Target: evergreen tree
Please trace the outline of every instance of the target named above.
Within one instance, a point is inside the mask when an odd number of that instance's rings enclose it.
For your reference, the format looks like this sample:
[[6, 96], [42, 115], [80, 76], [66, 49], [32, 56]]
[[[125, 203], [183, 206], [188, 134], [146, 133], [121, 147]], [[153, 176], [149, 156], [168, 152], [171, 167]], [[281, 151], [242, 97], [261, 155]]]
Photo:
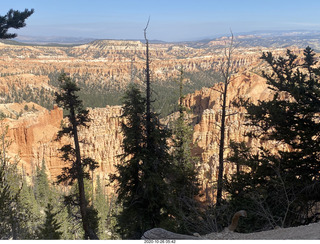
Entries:
[[66, 216], [68, 222], [66, 223], [61, 223], [62, 230], [66, 228], [68, 229], [68, 238], [66, 239], [83, 239], [84, 235], [85, 235], [82, 222], [81, 214], [79, 208], [78, 187], [77, 183], [76, 183], [72, 185], [68, 191], [68, 195], [64, 195], [64, 197], [63, 202], [64, 206], [63, 210], [65, 210], [64, 216]]
[[160, 125], [159, 121], [156, 116], [152, 114], [150, 126], [150, 133], [148, 139], [146, 128], [146, 105], [145, 100], [142, 96], [140, 90], [134, 85], [130, 85], [124, 97], [124, 104], [122, 117], [125, 118], [122, 124], [122, 130], [124, 134], [123, 144], [124, 154], [120, 156], [122, 163], [116, 166], [118, 173], [111, 177], [118, 182], [119, 186], [117, 191], [118, 195], [118, 201], [123, 205], [123, 210], [118, 217], [119, 232], [123, 238], [140, 238], [144, 231], [155, 227], [159, 227], [164, 219], [168, 218], [168, 209], [169, 189], [166, 180], [169, 174], [172, 174], [167, 145], [168, 131]]
[[41, 213], [41, 207], [37, 201], [35, 197], [33, 187], [28, 184], [26, 177], [23, 177], [22, 182], [22, 186], [20, 192], [18, 196], [18, 206], [17, 208], [19, 213], [20, 219], [20, 224], [19, 229], [20, 239], [35, 239], [37, 235], [37, 230], [43, 219], [43, 215]]
[[[82, 238], [83, 234], [79, 235], [80, 236], [73, 235], [72, 231], [76, 225], [80, 222], [79, 220], [75, 221], [73, 219], [71, 215], [72, 214], [68, 212], [68, 208], [64, 203], [64, 199], [63, 195], [65, 194], [59, 186], [56, 186], [51, 188], [50, 196], [48, 200], [49, 200], [47, 204], [44, 209], [45, 209], [45, 212], [48, 206], [49, 202], [52, 207], [52, 212], [56, 213], [55, 215], [55, 219], [59, 221], [60, 229], [59, 227], [59, 232], [61, 232], [61, 238], [59, 239], [68, 240], [73, 240]], [[42, 221], [45, 222], [45, 219]], [[81, 230], [81, 226], [80, 224], [80, 228]]]
[[42, 207], [46, 207], [48, 203], [51, 193], [51, 191], [48, 178], [46, 171], [45, 161], [43, 159], [41, 168], [39, 167], [37, 167], [35, 180], [34, 185], [34, 193], [37, 201], [40, 205]]
[[[0, 147], [0, 154], [1, 158], [0, 167], [0, 210], [1, 208], [0, 215], [0, 239], [9, 239], [11, 235], [11, 231], [10, 218], [8, 217], [12, 215], [12, 210], [11, 206], [13, 205], [15, 201], [12, 193], [13, 193], [6, 176], [6, 173], [8, 161], [6, 154], [7, 146], [10, 144], [6, 141], [7, 127], [5, 128], [1, 121]], [[4, 118], [1, 116], [1, 120]]]
[[6, 139], [6, 137], [8, 130], [8, 126], [4, 126], [1, 120], [0, 149], [1, 147], [0, 154], [0, 205], [1, 209], [0, 220], [0, 229], [1, 239], [21, 239], [19, 234], [19, 230], [23, 224], [23, 221], [26, 219], [24, 214], [20, 212], [19, 206], [20, 206], [19, 198], [21, 194], [21, 189], [22, 179], [17, 170], [17, 162], [11, 162], [11, 159], [7, 155], [7, 150], [11, 143], [11, 142]]
[[183, 105], [183, 71], [181, 68], [181, 72], [179, 85], [180, 89], [179, 104], [179, 118], [174, 122], [173, 132], [174, 136], [173, 143], [173, 165], [175, 169], [171, 184], [173, 191], [174, 200], [172, 201], [176, 214], [177, 212], [176, 220], [179, 231], [185, 232], [189, 231], [189, 222], [196, 217], [192, 215], [199, 207], [195, 198], [199, 193], [200, 190], [196, 170], [196, 160], [191, 156], [192, 142], [192, 129], [186, 122], [185, 113], [186, 109]]
[[9, 239], [11, 231], [10, 218], [8, 217], [12, 215], [12, 208], [9, 207], [14, 203], [14, 200], [11, 193], [10, 187], [6, 181], [5, 177], [4, 166], [3, 168], [1, 164], [0, 171], [0, 210], [1, 208], [0, 215], [0, 239]]
[[72, 185], [75, 179], [77, 180], [78, 190], [78, 197], [83, 227], [85, 234], [85, 239], [96, 239], [98, 238], [91, 225], [89, 217], [95, 212], [87, 203], [84, 182], [84, 178], [89, 178], [89, 173], [85, 171], [89, 167], [94, 168], [97, 164], [92, 158], [81, 158], [80, 143], [78, 132], [78, 128], [81, 126], [87, 126], [90, 121], [88, 114], [88, 110], [84, 109], [81, 101], [76, 94], [79, 90], [75, 82], [72, 81], [71, 78], [66, 76], [66, 74], [62, 74], [59, 78], [61, 85], [61, 93], [56, 93], [56, 102], [68, 112], [67, 117], [69, 124], [63, 127], [58, 133], [58, 139], [65, 135], [73, 138], [74, 146], [70, 144], [64, 146], [60, 149], [63, 154], [63, 159], [71, 164], [71, 167], [66, 167], [61, 175], [58, 176], [58, 183], [67, 182]]
[[25, 8], [25, 11], [21, 12], [16, 10], [10, 9], [6, 15], [2, 16], [0, 14], [0, 39], [10, 39], [14, 38], [18, 35], [16, 34], [11, 34], [7, 31], [11, 28], [18, 29], [22, 28], [26, 26], [25, 21], [26, 19], [34, 13], [34, 9], [29, 10]]
[[254, 220], [260, 223], [255, 226], [263, 226], [274, 227], [278, 225], [283, 227], [310, 223], [318, 220], [319, 216], [313, 210], [320, 200], [319, 174], [320, 170], [320, 130], [319, 119], [320, 97], [320, 85], [319, 80], [320, 68], [316, 67], [317, 62], [312, 49], [308, 46], [304, 51], [304, 60], [300, 59], [289, 50], [286, 57], [275, 58], [270, 52], [263, 54], [262, 59], [266, 61], [272, 69], [272, 73], [268, 72], [262, 72], [274, 94], [273, 98], [269, 101], [259, 101], [257, 105], [247, 101], [243, 103], [247, 110], [248, 125], [255, 129], [247, 135], [269, 142], [269, 146], [276, 142], [278, 148], [277, 152], [271, 153], [269, 148], [262, 146], [254, 154], [245, 148], [241, 149], [238, 154], [233, 160], [249, 169], [234, 176], [229, 188], [233, 199], [241, 199], [245, 202], [250, 204], [255, 213], [261, 215]]
[[107, 200], [104, 193], [100, 179], [98, 175], [96, 182], [96, 189], [95, 194], [94, 205], [98, 212], [99, 223], [98, 224], [98, 235], [100, 239], [106, 239], [110, 238], [108, 231], [109, 230], [111, 226], [108, 226], [108, 218], [110, 218], [110, 204]]
[[45, 211], [45, 213], [46, 217], [45, 222], [39, 229], [39, 235], [38, 233], [39, 239], [52, 240], [54, 240], [61, 239], [62, 235], [62, 232], [59, 231], [61, 224], [59, 224], [56, 217], [58, 213], [54, 213], [53, 207], [49, 202], [48, 204]]

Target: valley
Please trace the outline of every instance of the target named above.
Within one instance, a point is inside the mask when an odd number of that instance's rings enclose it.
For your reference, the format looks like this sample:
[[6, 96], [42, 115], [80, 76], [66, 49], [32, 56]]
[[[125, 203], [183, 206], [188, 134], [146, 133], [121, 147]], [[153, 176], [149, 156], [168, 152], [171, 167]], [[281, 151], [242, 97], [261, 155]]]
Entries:
[[0, 17], [0, 240], [143, 240], [147, 243], [174, 243], [178, 240], [293, 239], [319, 239], [320, 200], [320, 59], [319, 2], [247, 1], [98, 1], [4, 1]]
[[[85, 44], [66, 47], [50, 46], [0, 44], [0, 96], [2, 103], [0, 111], [5, 118], [2, 123], [8, 126], [8, 137], [12, 142], [8, 154], [13, 158], [18, 156], [20, 166], [28, 176], [32, 176], [35, 168], [45, 161], [50, 179], [54, 181], [65, 165], [61, 159], [58, 149], [67, 141], [58, 142], [54, 140], [63, 120], [63, 111], [53, 104], [54, 94], [58, 89], [58, 76], [63, 72], [69, 73], [81, 88], [80, 96], [84, 101], [85, 106], [90, 107], [89, 114], [92, 121], [89, 128], [81, 130], [80, 134], [85, 143], [82, 149], [83, 155], [94, 158], [100, 164], [95, 174], [99, 176], [107, 187], [108, 194], [114, 193], [114, 187], [109, 184], [109, 174], [115, 172], [115, 165], [120, 163], [119, 156], [122, 152], [121, 144], [123, 137], [121, 130], [121, 97], [128, 84], [132, 82], [140, 85], [144, 90], [145, 45], [139, 41], [98, 40]], [[202, 46], [168, 43], [150, 45], [153, 97], [158, 101], [154, 104], [156, 111], [163, 113], [164, 121], [170, 121], [170, 117], [164, 118], [177, 109], [179, 72], [182, 66], [184, 73], [184, 106], [190, 110], [189, 119], [194, 129], [192, 154], [198, 158], [199, 175], [205, 202], [212, 202], [218, 171], [218, 137], [220, 122], [221, 94], [216, 91], [220, 85], [219, 66], [225, 61], [224, 52], [225, 39], [212, 41]], [[284, 54], [286, 49], [278, 46], [274, 47], [253, 46], [247, 47], [239, 45], [236, 50], [233, 58], [235, 73], [229, 88], [227, 104], [229, 112], [236, 114], [227, 118], [226, 141], [233, 140], [239, 142], [245, 140], [250, 145], [258, 146], [261, 142], [244, 139], [244, 134], [249, 128], [245, 127], [244, 111], [231, 106], [231, 101], [240, 97], [250, 98], [254, 101], [270, 99], [272, 94], [267, 85], [265, 79], [260, 76], [261, 70], [265, 65], [260, 59], [262, 52], [271, 51], [276, 55]], [[235, 165], [226, 162], [225, 175], [235, 172]], [[303, 52], [296, 47], [289, 47], [300, 56]], [[228, 148], [226, 154], [230, 153]]]
[[[53, 95], [59, 85], [57, 79], [61, 72], [69, 73], [77, 82], [82, 90], [80, 96], [88, 107], [104, 107], [108, 105], [121, 105], [121, 95], [129, 82], [134, 82], [144, 88], [145, 46], [141, 41], [122, 41], [98, 40], [86, 44], [66, 47], [50, 46], [0, 44], [0, 71], [1, 75], [0, 86], [0, 99], [4, 102], [35, 102], [49, 109], [53, 108]], [[173, 90], [177, 93], [178, 87], [176, 83], [180, 68], [183, 67], [185, 79], [185, 94], [190, 93], [203, 87], [209, 87], [220, 81], [219, 72], [219, 64], [224, 61], [222, 44], [226, 41], [222, 40], [217, 43], [211, 43], [207, 46], [201, 47], [193, 47], [189, 44], [170, 43], [160, 44], [150, 44], [151, 68], [152, 81], [156, 84], [154, 88], [154, 96], [164, 107], [156, 106], [156, 112], [167, 115], [174, 110], [172, 103], [178, 99], [177, 94], [173, 94]], [[241, 47], [236, 50], [235, 66], [237, 70], [258, 67], [260, 54], [268, 49], [257, 47], [245, 48]], [[283, 52], [283, 50], [274, 48], [273, 51]]]

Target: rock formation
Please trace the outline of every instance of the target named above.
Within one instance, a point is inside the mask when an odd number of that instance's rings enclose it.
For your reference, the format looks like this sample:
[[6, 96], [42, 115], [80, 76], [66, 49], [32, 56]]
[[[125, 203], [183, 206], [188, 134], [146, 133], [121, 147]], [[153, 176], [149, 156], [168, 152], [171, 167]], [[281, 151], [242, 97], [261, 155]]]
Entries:
[[[19, 166], [23, 169], [27, 175], [31, 175], [36, 166], [41, 164], [42, 160], [45, 160], [52, 175], [56, 174], [62, 166], [61, 160], [59, 159], [58, 148], [59, 143], [54, 141], [57, 131], [59, 130], [60, 124], [63, 118], [62, 110], [56, 107], [50, 112], [47, 110], [35, 104], [30, 103], [28, 104], [9, 104], [1, 105], [1, 112], [12, 118], [6, 118], [1, 123], [8, 126], [8, 139], [11, 143], [9, 150], [9, 154], [12, 158], [17, 157], [20, 159]], [[27, 111], [23, 109], [27, 106], [34, 109], [34, 111]], [[11, 116], [16, 114], [19, 113], [18, 119]]]
[[[56, 134], [63, 119], [62, 110], [56, 107], [50, 112], [36, 104], [5, 104], [0, 106], [0, 112], [7, 113], [7, 118], [4, 122], [9, 125], [8, 137], [13, 141], [10, 150], [12, 156], [19, 155], [21, 161], [20, 165], [24, 168], [27, 174], [31, 175], [36, 166], [41, 164], [44, 159], [53, 181], [65, 165], [59, 157], [59, 149], [65, 141], [59, 142], [55, 141]], [[211, 88], [205, 88], [192, 94], [187, 95], [184, 101], [184, 105], [191, 109], [194, 127], [193, 142], [195, 146], [192, 153], [199, 158], [200, 169], [199, 174], [207, 201], [213, 201], [214, 185], [217, 175], [218, 160], [217, 159], [220, 116], [220, 94], [217, 90], [221, 88], [218, 84]], [[123, 137], [121, 133], [121, 106], [108, 106], [104, 108], [89, 109], [89, 114], [92, 120], [89, 128], [80, 130], [80, 136], [85, 142], [82, 146], [82, 156], [91, 157], [98, 161], [100, 168], [95, 172], [108, 184], [109, 174], [115, 172], [115, 165], [120, 162], [118, 157], [122, 152], [121, 143]], [[231, 106], [231, 101], [240, 97], [250, 98], [254, 101], [269, 99], [272, 95], [263, 78], [253, 73], [245, 72], [234, 77], [228, 91], [228, 113], [236, 113], [227, 117], [226, 142], [230, 140], [241, 141], [246, 140], [250, 146], [261, 142], [249, 141], [243, 135], [249, 128], [243, 126], [244, 120], [244, 111]], [[226, 163], [225, 174], [229, 174], [235, 171], [235, 165]], [[24, 111], [25, 105], [30, 109], [34, 107], [33, 111]], [[23, 112], [17, 120], [13, 115], [17, 116]], [[225, 156], [229, 153], [227, 147]]]
[[[49, 77], [63, 70], [65, 72], [80, 78], [91, 84], [96, 84], [102, 86], [107, 86], [111, 89], [123, 89], [132, 79], [138, 83], [144, 82], [145, 57], [145, 45], [139, 41], [127, 41], [99, 40], [83, 45], [78, 46], [62, 47], [19, 45], [0, 44], [0, 49], [0, 94], [3, 99], [7, 96], [5, 92], [8, 92], [8, 85], [14, 85], [16, 89], [22, 89], [27, 86], [31, 88], [43, 88], [46, 90], [55, 89], [50, 85], [48, 85]], [[180, 67], [183, 66], [185, 72], [192, 73], [203, 72], [211, 70], [218, 70], [219, 64], [224, 61], [222, 45], [218, 47], [209, 45], [207, 47], [195, 48], [187, 44], [166, 44], [150, 44], [151, 67], [153, 80], [165, 82], [174, 79], [178, 76]], [[239, 47], [235, 52], [234, 60], [235, 68], [239, 70], [250, 67], [253, 69], [262, 62], [258, 59], [264, 49], [260, 47], [242, 48]], [[283, 53], [285, 49], [273, 50], [279, 53]]]
[[[89, 128], [83, 128], [80, 132], [80, 138], [84, 140], [84, 144], [82, 146], [82, 155], [85, 157], [90, 157], [96, 160], [100, 167], [95, 171], [95, 175], [99, 175], [102, 183], [106, 185], [110, 183], [109, 175], [116, 172], [115, 164], [116, 165], [121, 162], [119, 157], [123, 152], [121, 145], [123, 139], [123, 135], [121, 131], [121, 127], [122, 117], [121, 119], [122, 110], [120, 106], [108, 106], [105, 108], [101, 108], [89, 109], [89, 115], [92, 120], [90, 124]], [[114, 186], [109, 186], [106, 190], [107, 195], [111, 195], [115, 193], [115, 189]]]
[[[272, 230], [250, 233], [225, 232], [216, 233], [212, 233], [202, 236], [197, 237], [185, 235], [178, 235], [178, 237], [185, 237], [185, 239], [196, 240], [196, 239], [201, 240], [319, 240], [320, 238], [319, 227], [320, 229], [320, 222], [316, 223], [310, 224], [309, 225], [287, 228], [279, 228]], [[166, 240], [165, 236], [171, 236], [175, 237], [177, 235], [176, 233], [168, 232], [162, 229], [151, 229], [157, 231], [153, 234], [151, 230], [148, 234], [151, 240], [158, 240], [156, 233], [162, 234], [160, 235], [161, 239]], [[178, 238], [171, 238], [174, 239], [180, 239]], [[147, 239], [146, 237], [141, 239]], [[171, 239], [170, 237], [166, 239]]]
[[[145, 64], [145, 49], [144, 44], [138, 41], [122, 41], [102, 40], [79, 46], [61, 47], [13, 45], [5, 44], [0, 44], [0, 100], [5, 101], [8, 93], [23, 90], [27, 87], [31, 93], [36, 89], [38, 93], [49, 92], [53, 93], [56, 88], [51, 85], [49, 76], [63, 70], [78, 77], [87, 76], [87, 84], [97, 84], [111, 88], [122, 89], [132, 80], [132, 72], [135, 71], [134, 82], [142, 82]], [[60, 173], [61, 168], [65, 166], [59, 157], [59, 149], [63, 142], [58, 142], [54, 140], [62, 119], [62, 111], [56, 107], [50, 112], [33, 104], [29, 104], [28, 108], [35, 106], [35, 110], [24, 111], [25, 102], [20, 105], [1, 105], [8, 118], [4, 121], [9, 125], [9, 136], [13, 142], [10, 149], [11, 155], [19, 155], [21, 159], [21, 164], [28, 174], [32, 175], [32, 170], [44, 160], [47, 164], [52, 180]], [[217, 163], [221, 101], [220, 93], [216, 91], [221, 88], [221, 84], [217, 84], [212, 88], [204, 88], [186, 96], [183, 104], [191, 109], [194, 128], [193, 142], [195, 146], [192, 153], [200, 159], [200, 169], [199, 173], [207, 201], [212, 202], [213, 188], [217, 175]], [[228, 91], [228, 113], [236, 113], [227, 117], [226, 143], [231, 139], [237, 141], [247, 140], [248, 145], [256, 145], [261, 142], [249, 140], [242, 135], [251, 128], [243, 127], [244, 117], [243, 110], [232, 107], [230, 101], [241, 97], [250, 98], [254, 101], [268, 99], [272, 96], [264, 79], [255, 73], [261, 65], [260, 58], [262, 51], [271, 51], [262, 47], [254, 47], [246, 48], [240, 47], [235, 51], [234, 62], [239, 74], [234, 77]], [[220, 40], [196, 47], [189, 44], [150, 44], [151, 62], [154, 80], [167, 81], [178, 76], [179, 68], [183, 66], [185, 72], [193, 73], [211, 70], [216, 70], [220, 63], [224, 61], [222, 44], [225, 40]], [[90, 115], [93, 119], [90, 127], [80, 132], [87, 143], [83, 147], [83, 155], [92, 157], [98, 161], [100, 166], [97, 171], [103, 179], [108, 180], [108, 174], [114, 172], [114, 165], [119, 162], [118, 155], [122, 153], [121, 144], [122, 137], [120, 126], [121, 107], [107, 107], [103, 108], [90, 109]], [[231, 174], [236, 166], [226, 163], [225, 174]], [[282, 54], [285, 50], [276, 48], [272, 50], [275, 54]], [[226, 147], [226, 156], [229, 152]], [[7, 111], [4, 106], [8, 107]]]
[[[2, 121], [2, 130], [8, 124], [8, 132], [7, 136], [11, 144], [9, 148], [9, 154], [11, 158], [18, 157], [20, 160], [18, 165], [27, 175], [31, 176], [36, 168], [41, 165], [43, 160], [45, 161], [51, 181], [56, 181], [56, 176], [60, 174], [63, 167], [68, 166], [61, 160], [59, 150], [63, 144], [70, 143], [69, 138], [63, 138], [61, 142], [55, 140], [61, 124], [63, 120], [63, 114], [61, 108], [55, 107], [51, 112], [37, 105], [32, 103], [27, 104], [9, 104], [0, 105], [0, 111], [7, 117], [13, 117], [15, 118], [7, 118]], [[121, 145], [122, 137], [120, 124], [121, 107], [116, 106], [112, 107], [90, 109], [89, 115], [92, 119], [90, 127], [81, 129], [79, 134], [81, 139], [84, 139], [84, 143], [81, 148], [83, 157], [91, 157], [99, 163], [99, 167], [95, 173], [95, 175], [99, 174], [101, 179], [107, 183], [110, 173], [115, 173], [115, 166], [119, 161], [117, 156], [122, 153]], [[31, 109], [33, 107], [33, 111], [24, 111], [26, 105]], [[20, 114], [18, 118], [13, 116]]]
[[[63, 119], [62, 110], [56, 107], [50, 112], [38, 105], [29, 103], [30, 104], [6, 104], [0, 106], [0, 111], [8, 117], [4, 122], [9, 125], [8, 137], [13, 141], [9, 151], [12, 156], [19, 155], [21, 161], [20, 165], [24, 168], [27, 174], [31, 175], [36, 166], [41, 165], [42, 159], [46, 162], [52, 181], [59, 175], [65, 164], [59, 157], [59, 148], [68, 141], [56, 142], [55, 137]], [[218, 171], [218, 149], [221, 101], [221, 95], [218, 91], [221, 87], [220, 83], [211, 88], [205, 88], [192, 94], [187, 95], [184, 100], [184, 105], [192, 111], [191, 117], [194, 126], [193, 141], [194, 147], [192, 153], [199, 158], [199, 175], [205, 197], [204, 201], [210, 202], [214, 201], [214, 187]], [[91, 157], [100, 163], [96, 172], [105, 183], [109, 183], [109, 174], [115, 172], [115, 165], [120, 162], [118, 157], [122, 152], [121, 144], [123, 136], [121, 132], [121, 106], [108, 106], [104, 108], [89, 109], [92, 120], [90, 127], [80, 131], [80, 136], [85, 142], [82, 146], [82, 154], [86, 157]], [[232, 106], [231, 101], [240, 97], [249, 98], [254, 102], [271, 98], [272, 94], [263, 78], [256, 74], [247, 71], [235, 76], [229, 86], [227, 99], [228, 113], [233, 115], [227, 117], [226, 140], [227, 146], [230, 140], [238, 141], [246, 141], [248, 145], [254, 146], [261, 145], [259, 141], [246, 139], [244, 135], [250, 128], [243, 125], [245, 118], [243, 109], [239, 109]], [[226, 161], [224, 174], [228, 175], [235, 172], [236, 166]], [[226, 146], [225, 157], [230, 152]], [[108, 188], [111, 194], [115, 189]], [[29, 112], [23, 109], [27, 105]], [[276, 146], [269, 147], [276, 150]]]
[[[194, 235], [193, 236], [189, 235], [185, 235], [172, 232], [166, 230], [161, 228], [154, 228], [147, 231], [142, 235], [141, 239], [148, 240], [194, 240], [205, 239], [198, 234], [199, 233], [194, 233]], [[232, 221], [228, 228], [225, 229], [222, 233], [224, 236], [229, 235], [229, 232], [232, 232], [237, 228], [239, 219], [241, 217], [247, 217], [247, 214], [245, 210], [240, 210], [233, 215]], [[213, 233], [210, 235], [216, 234], [221, 236], [221, 234], [219, 233]]]
[[[194, 127], [193, 142], [195, 146], [193, 150], [194, 155], [200, 157], [200, 170], [199, 174], [201, 175], [202, 187], [206, 196], [206, 201], [212, 202], [214, 193], [214, 185], [216, 181], [218, 172], [218, 162], [219, 136], [221, 116], [221, 93], [217, 92], [222, 88], [220, 83], [211, 88], [205, 88], [192, 94], [187, 95], [184, 101], [184, 105], [192, 111], [193, 115]], [[229, 86], [227, 98], [228, 114], [226, 121], [226, 143], [228, 146], [230, 139], [238, 142], [245, 141], [250, 145], [256, 145], [262, 143], [258, 141], [250, 140], [243, 135], [251, 128], [244, 126], [245, 117], [243, 108], [238, 109], [232, 105], [232, 101], [241, 98], [249, 98], [254, 102], [261, 100], [266, 100], [272, 98], [272, 92], [268, 87], [265, 79], [260, 76], [250, 72], [246, 72], [234, 76]], [[226, 175], [235, 172], [235, 165], [226, 162], [224, 170]], [[225, 157], [227, 157], [229, 150], [227, 146], [225, 152]]]

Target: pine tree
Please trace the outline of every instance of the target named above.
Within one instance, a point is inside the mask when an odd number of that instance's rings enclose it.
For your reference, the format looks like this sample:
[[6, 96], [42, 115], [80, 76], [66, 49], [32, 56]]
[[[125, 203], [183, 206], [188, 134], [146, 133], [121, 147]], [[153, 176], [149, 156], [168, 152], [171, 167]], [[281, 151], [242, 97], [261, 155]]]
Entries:
[[22, 28], [26, 26], [25, 21], [28, 17], [29, 17], [34, 13], [34, 9], [30, 10], [26, 9], [22, 12], [16, 10], [10, 9], [6, 15], [2, 16], [0, 14], [0, 39], [10, 39], [14, 38], [18, 35], [17, 34], [13, 34], [7, 33], [10, 28], [18, 29]]
[[39, 167], [37, 167], [35, 179], [34, 188], [35, 196], [37, 200], [41, 207], [46, 207], [48, 203], [51, 193], [51, 191], [48, 178], [46, 171], [45, 161], [43, 159], [41, 168]]
[[3, 124], [1, 120], [0, 149], [1, 147], [0, 154], [1, 159], [0, 166], [0, 210], [1, 208], [0, 215], [0, 239], [9, 239], [11, 232], [11, 228], [9, 216], [13, 215], [11, 206], [14, 204], [14, 199], [12, 190], [10, 187], [6, 174], [7, 167], [8, 161], [6, 154], [7, 147], [9, 146], [9, 142], [6, 139], [7, 129]]
[[21, 194], [21, 189], [22, 179], [17, 170], [17, 163], [7, 156], [7, 150], [11, 143], [6, 137], [8, 130], [8, 126], [4, 126], [3, 122], [1, 120], [0, 127], [1, 131], [0, 138], [0, 199], [0, 207], [1, 211], [0, 216], [0, 229], [1, 239], [19, 239], [20, 237], [18, 231], [21, 227], [26, 216], [22, 213], [20, 213], [21, 209], [19, 207], [20, 205], [19, 198]]
[[96, 210], [97, 208], [99, 220], [98, 235], [100, 239], [108, 239], [109, 236], [107, 232], [109, 226], [107, 226], [108, 217], [110, 217], [110, 206], [106, 199], [101, 183], [99, 175], [97, 177], [96, 183], [96, 187], [94, 203]]
[[13, 220], [16, 221], [18, 225], [18, 239], [35, 239], [37, 234], [37, 229], [42, 220], [42, 217], [40, 211], [40, 207], [35, 198], [33, 188], [27, 182], [26, 177], [22, 177], [22, 186], [17, 197], [17, 207], [16, 205], [17, 213]]
[[[118, 201], [122, 203], [123, 209], [118, 218], [119, 231], [123, 238], [140, 238], [144, 231], [151, 228], [160, 226], [161, 222], [164, 218], [168, 217], [167, 200], [169, 196], [168, 191], [168, 186], [165, 180], [171, 168], [166, 140], [168, 133], [159, 123], [157, 117], [151, 117], [149, 140], [148, 140], [146, 128], [146, 105], [145, 101], [136, 85], [131, 85], [126, 92], [124, 98], [124, 104], [122, 117], [126, 119], [122, 124], [122, 129], [124, 137], [122, 146], [125, 154], [121, 155], [122, 164], [117, 165], [117, 172], [112, 178], [118, 182], [119, 186], [117, 191], [118, 197]], [[147, 146], [149, 141], [149, 147]]]
[[[68, 208], [65, 204], [63, 195], [65, 194], [60, 187], [56, 186], [57, 187], [51, 187], [50, 192], [50, 197], [49, 197], [47, 205], [45, 207], [41, 207], [41, 213], [43, 208], [45, 211], [49, 203], [52, 207], [52, 212], [56, 213], [55, 215], [55, 219], [58, 220], [60, 226], [59, 231], [60, 233], [61, 231], [61, 238], [59, 239], [68, 240], [73, 240], [82, 238], [83, 234], [83, 232], [81, 235], [77, 236], [73, 235], [72, 230], [73, 230], [75, 225], [76, 225], [72, 218], [71, 214], [68, 210]], [[42, 227], [43, 222], [45, 222], [45, 218], [44, 218], [41, 224]], [[80, 221], [78, 220], [75, 222], [77, 223]], [[81, 226], [80, 224], [80, 228], [81, 230]]]
[[58, 182], [68, 182], [71, 186], [77, 179], [78, 191], [78, 197], [83, 226], [85, 233], [85, 239], [97, 239], [98, 237], [92, 228], [90, 228], [90, 222], [89, 217], [95, 212], [88, 205], [85, 192], [84, 179], [89, 177], [89, 173], [85, 171], [87, 167], [95, 168], [97, 164], [92, 158], [81, 158], [79, 134], [78, 130], [80, 126], [86, 127], [90, 121], [88, 115], [88, 111], [83, 108], [82, 102], [76, 94], [80, 90], [75, 83], [66, 74], [62, 74], [59, 78], [61, 85], [61, 93], [56, 93], [56, 102], [68, 112], [67, 119], [68, 117], [69, 124], [63, 127], [58, 133], [58, 140], [63, 136], [68, 136], [73, 138], [74, 146], [70, 144], [64, 146], [60, 149], [63, 154], [63, 159], [71, 164], [71, 167], [66, 167], [61, 175], [58, 176]]
[[[237, 161], [249, 170], [242, 172], [233, 178], [232, 182], [235, 187], [230, 184], [230, 191], [234, 199], [239, 198], [246, 199], [246, 202], [256, 203], [255, 212], [260, 215], [260, 226], [263, 224], [270, 227], [278, 225], [283, 227], [309, 223], [319, 220], [318, 214], [313, 212], [313, 208], [320, 200], [319, 174], [320, 170], [320, 130], [319, 119], [320, 97], [320, 68], [316, 67], [317, 62], [313, 50], [308, 46], [304, 51], [304, 60], [300, 59], [289, 50], [286, 57], [275, 58], [270, 52], [263, 54], [262, 59], [266, 61], [272, 69], [272, 73], [263, 71], [263, 76], [267, 79], [267, 83], [274, 92], [273, 100], [267, 101], [259, 101], [257, 105], [248, 101], [244, 103], [248, 113], [248, 125], [255, 129], [247, 135], [269, 142], [269, 146], [276, 142], [279, 150], [275, 153], [271, 153], [269, 148], [262, 145], [254, 154], [246, 149], [239, 154]], [[261, 215], [264, 219], [264, 223], [261, 223]]]
[[192, 129], [186, 122], [185, 113], [186, 109], [183, 105], [183, 70], [181, 69], [179, 88], [180, 92], [179, 101], [179, 118], [174, 122], [173, 132], [174, 136], [173, 143], [173, 158], [174, 174], [171, 185], [173, 189], [174, 198], [173, 203], [175, 211], [177, 214], [176, 218], [177, 226], [180, 226], [179, 231], [188, 231], [189, 227], [188, 228], [189, 222], [196, 217], [191, 215], [200, 208], [199, 207], [195, 198], [200, 192], [196, 169], [196, 159], [191, 156], [192, 144]]
[[10, 221], [9, 216], [13, 215], [11, 214], [12, 209], [10, 207], [14, 201], [14, 200], [11, 195], [11, 192], [10, 187], [7, 182], [6, 182], [4, 169], [1, 164], [0, 171], [0, 210], [1, 208], [0, 215], [0, 239], [9, 239], [11, 231]]
[[45, 224], [44, 222], [43, 226], [39, 227], [39, 235], [38, 233], [39, 239], [50, 240], [56, 240], [61, 239], [62, 235], [62, 232], [60, 231], [59, 230], [61, 226], [62, 225], [58, 223], [57, 218], [57, 213], [54, 212], [53, 207], [50, 203], [48, 203], [45, 212], [46, 217], [45, 220]]

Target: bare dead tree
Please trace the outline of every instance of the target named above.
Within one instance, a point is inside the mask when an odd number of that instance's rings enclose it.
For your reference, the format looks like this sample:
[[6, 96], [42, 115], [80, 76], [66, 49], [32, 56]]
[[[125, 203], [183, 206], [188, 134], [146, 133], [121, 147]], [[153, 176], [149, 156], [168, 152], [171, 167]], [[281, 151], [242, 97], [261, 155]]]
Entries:
[[234, 71], [234, 66], [232, 58], [233, 53], [235, 49], [234, 44], [234, 36], [231, 30], [231, 35], [230, 42], [224, 50], [224, 56], [226, 60], [225, 62], [222, 62], [220, 69], [223, 79], [223, 89], [219, 91], [222, 95], [222, 109], [221, 120], [219, 152], [219, 168], [218, 172], [217, 191], [217, 197], [216, 202], [217, 206], [221, 205], [222, 193], [223, 188], [223, 184], [224, 158], [224, 150], [225, 140], [226, 118], [228, 115], [226, 113], [227, 103], [226, 105], [227, 98], [228, 86], [231, 81], [231, 77]]
[[150, 78], [150, 71], [149, 52], [149, 42], [147, 38], [147, 29], [149, 25], [150, 20], [150, 16], [147, 23], [147, 24], [144, 30], [144, 36], [146, 43], [146, 71], [145, 69], [146, 75], [146, 129], [147, 143], [147, 147], [151, 146], [150, 145], [151, 124], [151, 97]]

